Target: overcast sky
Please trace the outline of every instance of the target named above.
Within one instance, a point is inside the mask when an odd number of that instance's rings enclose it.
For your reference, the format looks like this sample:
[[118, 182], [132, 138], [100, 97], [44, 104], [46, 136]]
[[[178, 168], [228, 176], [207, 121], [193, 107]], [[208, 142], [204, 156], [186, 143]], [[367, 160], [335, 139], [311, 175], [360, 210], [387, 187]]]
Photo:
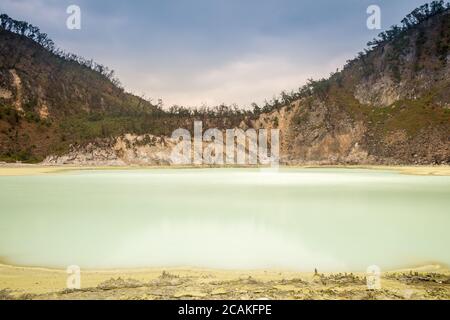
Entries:
[[[90, 58], [115, 70], [118, 77], [128, 91], [154, 99], [162, 98], [166, 106], [174, 104], [187, 105], [234, 103], [245, 106], [254, 101], [259, 103], [284, 90], [295, 89], [305, 83], [306, 79], [324, 77], [338, 68], [364, 48], [366, 43], [382, 30], [370, 30], [366, 27], [367, 7], [372, 4], [380, 5], [383, 30], [398, 22], [414, 8], [426, 2], [426, 0], [192, 0], [137, 0], [129, 1], [93, 0], [0, 0], [0, 10], [18, 20], [25, 20], [40, 27], [63, 49]], [[81, 7], [81, 30], [70, 30], [66, 28], [67, 8], [71, 3]]]

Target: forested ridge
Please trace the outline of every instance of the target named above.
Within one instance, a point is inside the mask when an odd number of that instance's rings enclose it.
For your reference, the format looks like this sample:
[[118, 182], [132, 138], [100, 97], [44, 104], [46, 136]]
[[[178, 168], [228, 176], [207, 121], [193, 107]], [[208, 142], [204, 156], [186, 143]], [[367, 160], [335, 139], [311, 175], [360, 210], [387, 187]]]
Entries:
[[[445, 123], [448, 118], [448, 69], [450, 18], [450, 4], [441, 0], [429, 3], [415, 9], [402, 20], [400, 26], [393, 26], [368, 43], [368, 47], [346, 63], [341, 70], [331, 74], [328, 78], [315, 80], [311, 79], [297, 90], [285, 91], [259, 105], [254, 103], [250, 106], [225, 105], [189, 107], [177, 105], [165, 106], [162, 100], [154, 101], [125, 92], [112, 70], [101, 64], [60, 49], [46, 34], [27, 22], [14, 20], [5, 14], [0, 15], [0, 160], [38, 162], [50, 154], [62, 154], [73, 144], [81, 144], [103, 138], [113, 138], [126, 133], [162, 135], [169, 136], [173, 130], [179, 127], [191, 129], [193, 120], [201, 120], [209, 127], [227, 128], [260, 125], [268, 125], [266, 119], [271, 118], [269, 125], [274, 127], [282, 126], [289, 129], [284, 133], [295, 148], [296, 139], [320, 124], [307, 122], [311, 113], [320, 111], [320, 106], [324, 104], [328, 106], [326, 118], [335, 123], [330, 126], [321, 124], [329, 133], [344, 120], [333, 115], [340, 110], [354, 121], [363, 121], [373, 137], [365, 138], [364, 142], [373, 145], [391, 131], [405, 130], [409, 139], [425, 128], [435, 127], [445, 131]], [[279, 114], [283, 110], [289, 113], [289, 122], [283, 122]], [[371, 152], [382, 153], [382, 146], [376, 146]], [[407, 109], [400, 113], [395, 108], [396, 104]]]

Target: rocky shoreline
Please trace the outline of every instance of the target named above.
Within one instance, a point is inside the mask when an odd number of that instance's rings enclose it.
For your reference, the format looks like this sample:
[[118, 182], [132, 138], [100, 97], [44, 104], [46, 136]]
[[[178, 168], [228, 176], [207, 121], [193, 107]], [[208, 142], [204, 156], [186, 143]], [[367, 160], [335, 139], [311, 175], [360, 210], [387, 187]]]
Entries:
[[[350, 300], [450, 300], [450, 274], [448, 270], [435, 266], [424, 270], [413, 269], [406, 271], [384, 273], [381, 278], [381, 288], [376, 290], [368, 289], [366, 276], [362, 273], [303, 273], [276, 271], [223, 271], [188, 269], [171, 269], [167, 271], [162, 269], [111, 271], [88, 271], [82, 274], [82, 288], [78, 290], [64, 289], [65, 271], [59, 270], [0, 266], [0, 299], [51, 300], [115, 299], [130, 300], [186, 299], [191, 300], [214, 299], [236, 300], [243, 299], [267, 299], [271, 300], [288, 299], [302, 300], [325, 299]], [[16, 280], [11, 282], [11, 276]]]

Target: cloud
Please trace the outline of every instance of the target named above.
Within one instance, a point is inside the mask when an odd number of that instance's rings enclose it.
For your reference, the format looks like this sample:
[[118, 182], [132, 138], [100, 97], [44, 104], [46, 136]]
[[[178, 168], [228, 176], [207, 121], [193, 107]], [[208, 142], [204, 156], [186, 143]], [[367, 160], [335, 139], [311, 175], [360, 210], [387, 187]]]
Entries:
[[65, 10], [67, 6], [59, 6], [57, 1], [51, 0], [47, 1], [35, 0], [2, 0], [1, 7], [2, 12], [6, 13], [16, 20], [24, 20], [40, 27], [44, 33], [48, 31], [44, 29], [53, 30], [65, 26], [65, 22], [67, 17]]
[[[365, 43], [379, 33], [366, 29], [366, 8], [372, 1], [299, 0], [184, 0], [150, 1], [136, 0], [132, 2], [97, 0], [1, 0], [0, 9], [14, 18], [28, 21], [50, 35], [59, 47], [94, 60], [114, 69], [127, 90], [156, 99], [162, 97], [166, 105], [178, 104], [188, 106], [206, 104], [235, 103], [246, 107], [253, 101], [261, 103], [284, 90], [298, 89], [309, 78], [326, 77], [363, 49]], [[424, 0], [395, 1], [377, 0], [382, 9], [383, 26], [388, 27], [393, 23], [398, 23], [402, 16]], [[69, 4], [78, 4], [82, 10], [82, 30], [70, 31], [64, 26], [67, 18], [66, 9]]]
[[122, 76], [127, 87], [134, 88], [135, 92], [146, 93], [155, 98], [163, 98], [167, 106], [175, 104], [189, 106], [197, 106], [202, 104], [215, 105], [222, 103], [236, 103], [242, 106], [248, 106], [253, 102], [262, 103], [265, 99], [269, 99], [283, 91], [295, 90], [306, 82], [307, 78], [317, 78], [326, 76], [341, 64], [341, 59], [331, 60], [318, 67], [316, 61], [312, 61], [313, 57], [304, 60], [300, 63], [292, 57], [277, 55], [268, 56], [264, 55], [249, 55], [232, 61], [212, 67], [198, 70], [170, 71], [162, 70], [151, 74], [131, 72], [123, 72]]

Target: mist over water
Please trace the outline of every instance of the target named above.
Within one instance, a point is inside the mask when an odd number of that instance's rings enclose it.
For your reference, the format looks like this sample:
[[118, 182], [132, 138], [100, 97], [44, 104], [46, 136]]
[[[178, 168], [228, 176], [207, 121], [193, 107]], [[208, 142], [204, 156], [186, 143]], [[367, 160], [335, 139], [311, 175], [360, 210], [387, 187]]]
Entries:
[[77, 171], [40, 176], [0, 177], [0, 257], [14, 264], [65, 268], [74, 264], [84, 268], [155, 267], [185, 266], [227, 269], [259, 269], [278, 268], [302, 271], [363, 271], [370, 265], [377, 265], [385, 270], [431, 263], [450, 264], [449, 236], [450, 216], [450, 177], [420, 176], [402, 175], [394, 172], [351, 169], [282, 169], [278, 172], [264, 171], [257, 169], [138, 169], [134, 170]]

